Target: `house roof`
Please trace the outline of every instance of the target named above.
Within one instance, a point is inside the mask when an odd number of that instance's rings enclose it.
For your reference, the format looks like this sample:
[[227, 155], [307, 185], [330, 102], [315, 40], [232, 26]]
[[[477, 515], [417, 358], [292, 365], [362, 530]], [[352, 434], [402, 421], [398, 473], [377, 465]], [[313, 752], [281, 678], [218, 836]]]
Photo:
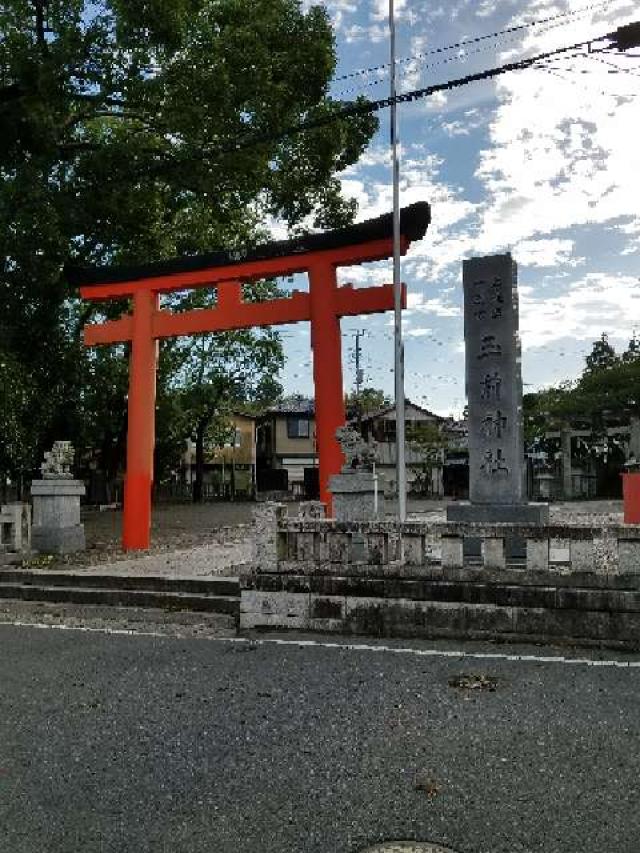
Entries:
[[267, 413], [278, 414], [300, 414], [313, 415], [315, 412], [315, 404], [313, 399], [307, 398], [301, 395], [295, 395], [286, 398], [267, 409]]
[[[405, 411], [410, 408], [418, 411], [438, 421], [443, 421], [447, 419], [434, 413], [429, 410], [414, 403], [407, 398], [405, 401]], [[369, 421], [388, 414], [395, 412], [395, 403], [370, 413], [362, 417], [362, 421]]]

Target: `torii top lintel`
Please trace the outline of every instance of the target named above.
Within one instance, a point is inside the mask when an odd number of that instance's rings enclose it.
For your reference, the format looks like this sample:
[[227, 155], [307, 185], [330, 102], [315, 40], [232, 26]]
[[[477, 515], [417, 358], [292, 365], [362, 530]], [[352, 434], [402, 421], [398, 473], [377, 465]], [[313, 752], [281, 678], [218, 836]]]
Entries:
[[[84, 268], [67, 267], [67, 278], [71, 285], [79, 286], [82, 298], [93, 301], [132, 296], [138, 289], [145, 288], [158, 292], [194, 287], [214, 285], [219, 282], [237, 280], [250, 281], [269, 276], [287, 275], [308, 270], [319, 258], [337, 266], [343, 266], [378, 260], [389, 257], [392, 251], [392, 214], [386, 214], [377, 218], [324, 233], [307, 235], [290, 240], [270, 242], [245, 252], [221, 251], [202, 255], [178, 257], [169, 260], [134, 266], [119, 266]], [[429, 203], [419, 202], [403, 208], [400, 215], [401, 249], [404, 254], [411, 242], [421, 239], [426, 233], [431, 217]]]
[[[91, 301], [140, 297], [142, 293], [156, 294], [189, 288], [218, 286], [218, 305], [212, 309], [201, 309], [177, 314], [156, 308], [153, 312], [151, 334], [155, 339], [183, 335], [312, 320], [312, 293], [315, 289], [331, 301], [334, 315], [338, 317], [384, 312], [393, 308], [392, 286], [357, 288], [335, 286], [335, 271], [337, 267], [384, 259], [392, 254], [392, 216], [388, 215], [329, 232], [266, 244], [244, 253], [225, 252], [176, 258], [170, 260], [130, 267], [71, 268], [66, 271], [71, 284], [79, 285], [82, 298]], [[311, 274], [310, 292], [294, 292], [290, 297], [258, 302], [244, 302], [240, 283], [271, 276], [285, 275], [306, 271]], [[134, 316], [125, 314], [117, 320], [87, 326], [84, 333], [86, 345], [112, 344], [132, 340]], [[401, 252], [405, 253], [411, 242], [424, 236], [430, 221], [430, 206], [422, 201], [401, 210]]]

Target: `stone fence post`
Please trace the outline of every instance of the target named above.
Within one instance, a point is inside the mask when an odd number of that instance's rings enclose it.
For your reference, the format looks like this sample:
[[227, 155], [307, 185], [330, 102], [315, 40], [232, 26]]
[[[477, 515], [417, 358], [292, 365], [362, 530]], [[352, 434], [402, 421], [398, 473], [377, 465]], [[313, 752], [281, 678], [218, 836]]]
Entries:
[[305, 501], [307, 502], [300, 502], [298, 515], [300, 519], [305, 519], [309, 520], [318, 519], [325, 519], [326, 515], [326, 506], [324, 502], [320, 501]]
[[257, 572], [276, 571], [278, 563], [278, 523], [286, 517], [286, 506], [276, 502], [266, 502], [254, 508], [253, 519], [252, 548], [252, 558], [253, 570]]

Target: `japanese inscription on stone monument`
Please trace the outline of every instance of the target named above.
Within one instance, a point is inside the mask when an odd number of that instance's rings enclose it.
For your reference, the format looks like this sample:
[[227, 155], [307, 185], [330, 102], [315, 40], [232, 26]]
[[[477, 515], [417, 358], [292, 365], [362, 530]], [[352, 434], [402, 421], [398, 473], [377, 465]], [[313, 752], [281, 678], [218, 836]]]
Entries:
[[522, 389], [518, 324], [517, 267], [510, 254], [470, 259], [463, 264], [466, 367], [470, 470], [470, 498], [472, 503], [499, 504], [521, 503], [525, 500], [524, 483], [522, 412]]

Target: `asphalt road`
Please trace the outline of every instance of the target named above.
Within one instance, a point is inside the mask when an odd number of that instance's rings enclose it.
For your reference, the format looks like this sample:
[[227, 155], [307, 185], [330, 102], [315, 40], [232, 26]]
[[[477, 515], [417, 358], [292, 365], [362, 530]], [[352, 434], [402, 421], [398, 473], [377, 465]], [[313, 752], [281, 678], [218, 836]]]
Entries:
[[[1, 625], [0, 636], [0, 851], [11, 853], [196, 853], [353, 853], [391, 838], [430, 841], [463, 853], [637, 853], [640, 849], [640, 668], [400, 653], [391, 651], [116, 635]], [[469, 673], [495, 678], [495, 690], [452, 688], [450, 679]], [[479, 646], [396, 642], [394, 648], [470, 651]], [[508, 655], [518, 651], [506, 646], [483, 648]], [[533, 647], [534, 655], [561, 653]], [[635, 660], [601, 653], [597, 657]]]

